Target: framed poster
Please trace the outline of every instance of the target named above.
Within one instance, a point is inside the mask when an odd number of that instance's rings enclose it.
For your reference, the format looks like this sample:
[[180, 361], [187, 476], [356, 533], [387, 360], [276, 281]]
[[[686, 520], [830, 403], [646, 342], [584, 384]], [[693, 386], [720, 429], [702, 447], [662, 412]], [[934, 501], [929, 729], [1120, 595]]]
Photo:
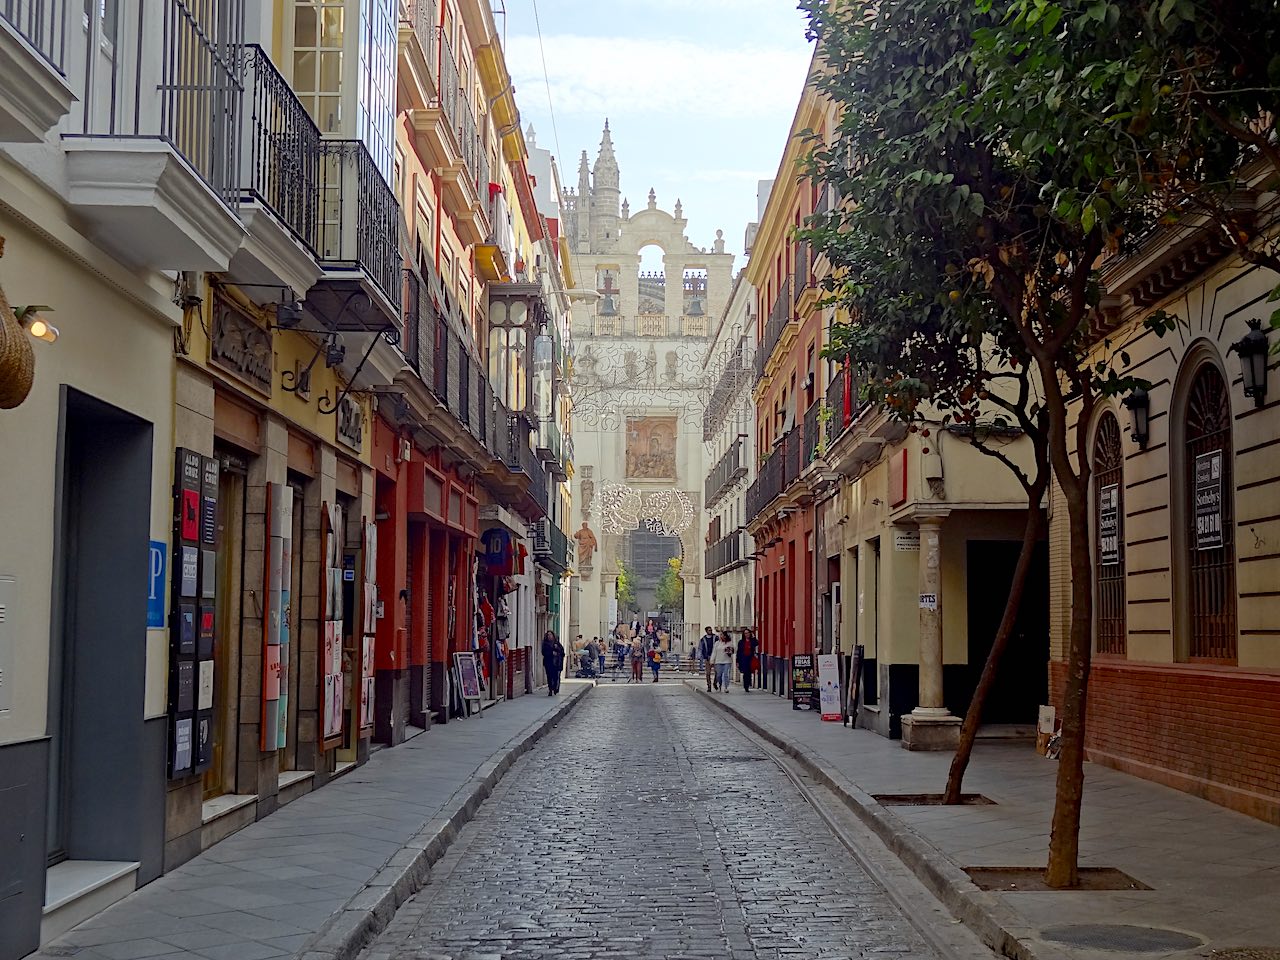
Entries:
[[1098, 506], [1099, 538], [1099, 561], [1101, 565], [1117, 565], [1120, 561], [1119, 532], [1119, 488], [1117, 483], [1101, 487], [1099, 491]]
[[344, 611], [342, 558], [343, 510], [338, 503], [324, 503], [321, 507], [322, 531], [322, 556], [320, 593], [322, 602], [321, 642], [319, 652], [320, 659], [318, 672], [319, 698], [323, 710], [319, 727], [320, 748], [325, 751], [342, 745], [345, 683], [343, 668], [343, 621]]
[[1223, 451], [1219, 449], [1196, 455], [1194, 469], [1194, 508], [1196, 528], [1195, 537], [1197, 550], [1218, 549], [1224, 547], [1223, 514], [1223, 486], [1222, 481]]

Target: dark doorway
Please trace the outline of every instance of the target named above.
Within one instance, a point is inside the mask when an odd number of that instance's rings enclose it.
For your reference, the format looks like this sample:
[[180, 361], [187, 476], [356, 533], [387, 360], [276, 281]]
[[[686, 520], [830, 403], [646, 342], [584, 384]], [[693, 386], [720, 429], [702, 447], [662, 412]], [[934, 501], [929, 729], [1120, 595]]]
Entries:
[[143, 861], [143, 875], [157, 874], [162, 849], [164, 816], [163, 743], [152, 754], [144, 722], [144, 688], [146, 672], [147, 596], [141, 585], [149, 554], [153, 444], [152, 424], [70, 388], [64, 388], [58, 486], [61, 505], [55, 537], [54, 610], [49, 696], [50, 782], [46, 840], [49, 862], [76, 860]]
[[[1035, 724], [1040, 703], [1046, 702], [1049, 649], [1048, 610], [1048, 546], [1043, 542], [1038, 545], [1023, 597], [1019, 616], [981, 719], [984, 724]], [[967, 708], [978, 677], [989, 654], [1003, 613], [1021, 545], [1020, 541], [969, 541], [967, 545], [969, 658], [968, 681], [963, 702], [957, 706], [962, 715]]]

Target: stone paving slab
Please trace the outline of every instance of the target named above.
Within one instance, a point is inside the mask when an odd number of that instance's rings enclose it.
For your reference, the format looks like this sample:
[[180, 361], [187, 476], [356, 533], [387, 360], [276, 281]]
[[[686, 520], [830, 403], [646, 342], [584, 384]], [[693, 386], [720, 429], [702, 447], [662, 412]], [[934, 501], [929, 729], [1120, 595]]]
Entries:
[[1194, 957], [1241, 946], [1280, 948], [1280, 828], [1172, 789], [1095, 764], [1087, 764], [1081, 835], [1081, 866], [1113, 866], [1154, 888], [1150, 891], [1022, 893], [978, 891], [959, 868], [979, 866], [1043, 866], [1047, 853], [1057, 765], [1036, 755], [1030, 743], [978, 743], [966, 777], [965, 791], [980, 793], [995, 801], [995, 806], [924, 807], [881, 806], [873, 794], [941, 793], [952, 754], [911, 752], [872, 732], [821, 721], [815, 713], [791, 710], [790, 702], [763, 691], [708, 694], [695, 682], [691, 687], [782, 748], [837, 790], [846, 801], [952, 910], [990, 938], [992, 928], [1004, 930], [1018, 941], [1002, 945], [1010, 955], [1081, 960], [1119, 956], [1113, 952], [1065, 948], [1040, 937], [1047, 928], [1076, 924], [1124, 924], [1182, 931], [1201, 938], [1205, 945], [1189, 950], [1140, 956]]
[[333, 959], [353, 956], [383, 928], [398, 906], [410, 896], [511, 764], [556, 724], [592, 687], [566, 680], [561, 698], [530, 695], [486, 709], [482, 716], [438, 726], [402, 745], [376, 752], [367, 763], [238, 832], [53, 941], [27, 960], [74, 957], [78, 960], [254, 960], [299, 956]]

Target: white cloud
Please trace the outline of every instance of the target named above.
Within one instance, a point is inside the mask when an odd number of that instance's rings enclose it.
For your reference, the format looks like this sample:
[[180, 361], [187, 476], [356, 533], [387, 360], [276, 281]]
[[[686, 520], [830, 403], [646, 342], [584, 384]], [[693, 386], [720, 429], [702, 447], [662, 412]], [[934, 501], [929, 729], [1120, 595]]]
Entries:
[[[611, 113], [670, 114], [674, 111], [704, 112], [722, 119], [744, 119], [780, 112], [790, 116], [799, 97], [810, 54], [805, 47], [779, 49], [760, 47], [717, 48], [681, 40], [556, 35], [543, 37], [552, 99], [557, 114], [601, 116]], [[545, 98], [542, 55], [536, 37], [512, 36], [506, 52], [509, 68], [523, 97]]]

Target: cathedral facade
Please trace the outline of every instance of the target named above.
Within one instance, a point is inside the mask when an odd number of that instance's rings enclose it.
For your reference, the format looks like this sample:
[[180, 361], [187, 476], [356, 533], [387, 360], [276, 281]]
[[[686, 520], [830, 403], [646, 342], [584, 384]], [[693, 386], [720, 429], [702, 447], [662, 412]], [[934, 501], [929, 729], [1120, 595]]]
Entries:
[[[607, 121], [595, 163], [582, 152], [576, 189], [565, 189], [562, 205], [563, 228], [572, 250], [574, 360], [570, 378], [575, 426], [574, 528], [578, 531], [579, 598], [570, 615], [571, 634], [604, 635], [617, 623], [646, 618], [660, 609], [653, 588], [669, 557], [680, 557], [683, 603], [663, 610], [684, 653], [705, 625], [718, 626], [703, 565], [707, 519], [703, 495], [709, 455], [703, 437], [703, 416], [710, 392], [703, 369], [714, 325], [728, 304], [734, 262], [719, 231], [709, 248], [695, 246], [688, 238], [680, 200], [670, 212], [660, 208], [651, 188], [645, 206], [633, 213], [621, 190], [620, 171]], [[643, 249], [656, 246], [662, 250], [663, 271], [641, 271]], [[619, 573], [629, 571], [635, 603], [618, 602]]]

